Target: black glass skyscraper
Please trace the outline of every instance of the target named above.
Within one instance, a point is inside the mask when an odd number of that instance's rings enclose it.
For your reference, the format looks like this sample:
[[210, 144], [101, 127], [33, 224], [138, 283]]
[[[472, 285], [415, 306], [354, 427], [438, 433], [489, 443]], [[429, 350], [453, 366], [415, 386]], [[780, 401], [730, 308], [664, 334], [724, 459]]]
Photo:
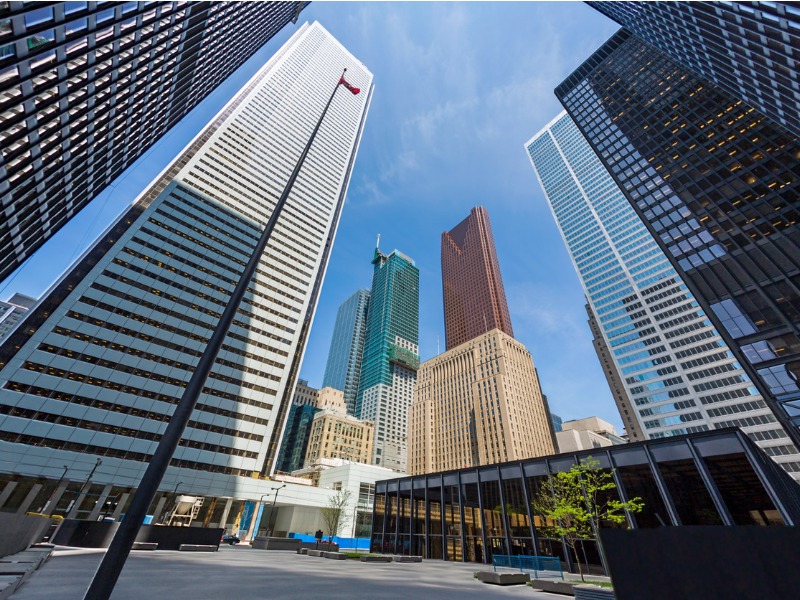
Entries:
[[[752, 108], [622, 29], [556, 88], [556, 94], [700, 302], [707, 317], [723, 335], [789, 435], [798, 443], [800, 418], [800, 223], [800, 140]], [[725, 402], [730, 396], [722, 384], [709, 395], [708, 402]], [[698, 346], [697, 361], [713, 354], [715, 349]], [[732, 415], [729, 425], [751, 425], [744, 416]], [[686, 326], [686, 339], [704, 334]], [[768, 426], [763, 435], [786, 435]]]
[[300, 12], [307, 2], [25, 2], [1, 1], [0, 6], [0, 215], [0, 281], [7, 276], [185, 115]]
[[791, 131], [800, 136], [800, 5], [789, 2], [709, 2], [705, 1], [679, 2], [654, 2], [628, 1], [624, 2], [588, 2], [592, 7], [614, 20], [639, 37], [667, 54], [695, 73], [705, 77]]

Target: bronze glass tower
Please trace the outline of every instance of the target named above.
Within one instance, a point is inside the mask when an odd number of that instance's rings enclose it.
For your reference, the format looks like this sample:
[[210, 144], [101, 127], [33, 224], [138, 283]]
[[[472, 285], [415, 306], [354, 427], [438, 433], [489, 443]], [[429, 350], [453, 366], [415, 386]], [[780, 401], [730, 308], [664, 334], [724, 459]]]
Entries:
[[484, 207], [471, 208], [469, 216], [448, 232], [442, 233], [442, 269], [446, 346], [448, 350], [494, 329], [499, 329], [513, 337], [513, 332], [490, 223], [488, 212]]

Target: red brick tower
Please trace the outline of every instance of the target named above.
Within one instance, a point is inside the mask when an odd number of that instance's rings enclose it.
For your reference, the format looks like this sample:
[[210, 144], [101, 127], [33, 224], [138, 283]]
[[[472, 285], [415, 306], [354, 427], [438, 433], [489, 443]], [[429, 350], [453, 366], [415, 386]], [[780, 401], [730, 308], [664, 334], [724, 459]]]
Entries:
[[448, 350], [496, 328], [514, 337], [487, 209], [479, 206], [471, 209], [470, 215], [450, 231], [442, 233], [442, 272], [446, 345]]

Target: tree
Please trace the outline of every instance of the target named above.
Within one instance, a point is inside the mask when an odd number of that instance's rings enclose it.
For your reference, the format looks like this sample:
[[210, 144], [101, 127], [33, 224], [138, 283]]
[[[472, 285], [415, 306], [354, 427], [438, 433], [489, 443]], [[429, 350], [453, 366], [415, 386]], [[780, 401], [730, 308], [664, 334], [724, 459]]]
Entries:
[[340, 529], [343, 524], [348, 521], [350, 515], [347, 506], [352, 495], [351, 490], [341, 490], [329, 499], [327, 506], [321, 509], [321, 514], [329, 535], [331, 537], [338, 535]]
[[[568, 471], [550, 475], [539, 491], [533, 502], [533, 508], [546, 524], [540, 529], [562, 539], [577, 557], [577, 545], [581, 540], [595, 538], [601, 555], [603, 551], [598, 531], [603, 521], [615, 524], [625, 523], [625, 511], [636, 513], [641, 511], [644, 505], [640, 497], [633, 498], [625, 502], [619, 501], [612, 492], [616, 487], [613, 478], [613, 471], [601, 469], [599, 461], [590, 456], [575, 464]], [[578, 558], [578, 568], [582, 581], [586, 581]]]

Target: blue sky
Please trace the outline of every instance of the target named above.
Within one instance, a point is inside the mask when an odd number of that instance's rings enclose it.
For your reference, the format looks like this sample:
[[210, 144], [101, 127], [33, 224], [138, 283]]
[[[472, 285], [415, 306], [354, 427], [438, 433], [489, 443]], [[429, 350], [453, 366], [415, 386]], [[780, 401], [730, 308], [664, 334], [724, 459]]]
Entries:
[[[375, 74], [375, 92], [301, 373], [313, 386], [321, 383], [337, 308], [358, 287], [370, 287], [372, 254], [378, 232], [384, 252], [397, 248], [413, 258], [420, 269], [420, 351], [423, 361], [437, 354], [437, 337], [444, 344], [440, 265], [440, 235], [466, 217], [471, 207], [480, 204], [489, 209], [515, 335], [531, 351], [552, 410], [566, 419], [595, 415], [622, 426], [592, 346], [581, 287], [522, 145], [562, 110], [552, 90], [618, 28], [615, 24], [581, 2], [415, 3], [314, 2], [302, 12], [300, 22], [317, 20]], [[297, 27], [291, 24], [208, 98], [0, 287], [0, 299], [19, 292], [39, 297], [258, 68]]]

